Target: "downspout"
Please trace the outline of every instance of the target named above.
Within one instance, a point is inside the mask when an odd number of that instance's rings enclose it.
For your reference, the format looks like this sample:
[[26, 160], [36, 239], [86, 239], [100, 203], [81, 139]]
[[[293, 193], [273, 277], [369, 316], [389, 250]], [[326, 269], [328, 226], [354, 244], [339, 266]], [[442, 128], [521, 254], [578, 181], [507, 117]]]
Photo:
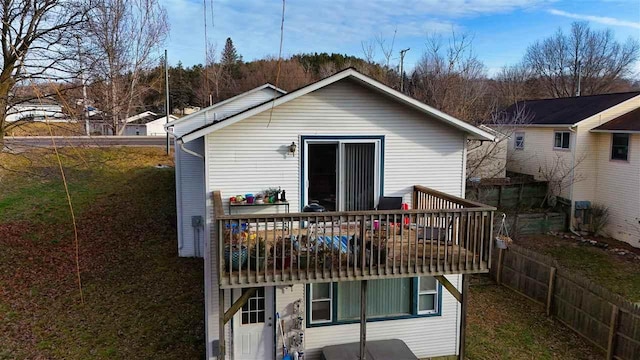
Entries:
[[199, 158], [204, 159], [204, 156], [195, 152], [191, 150], [186, 148], [182, 139], [180, 137], [177, 141], [182, 151], [183, 151], [193, 156], [195, 156]]
[[575, 169], [575, 165], [576, 153], [578, 149], [577, 144], [578, 137], [577, 134], [577, 127], [572, 126], [567, 129], [576, 136], [574, 136], [574, 145], [572, 153], [572, 159], [570, 185], [571, 186], [570, 191], [570, 202], [571, 202], [569, 218], [570, 218], [569, 231], [577, 236], [582, 236], [576, 232], [574, 228], [575, 201], [574, 200], [574, 189]]

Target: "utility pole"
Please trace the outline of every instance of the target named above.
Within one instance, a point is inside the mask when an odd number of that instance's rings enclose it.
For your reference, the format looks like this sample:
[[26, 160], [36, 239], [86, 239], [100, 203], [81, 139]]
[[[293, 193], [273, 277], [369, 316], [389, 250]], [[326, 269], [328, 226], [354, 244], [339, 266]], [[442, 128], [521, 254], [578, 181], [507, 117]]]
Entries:
[[81, 73], [80, 73], [82, 85], [82, 93], [83, 97], [82, 104], [83, 117], [85, 121], [85, 131], [87, 136], [90, 136], [90, 132], [89, 117], [87, 105], [87, 94], [85, 74], [83, 67], [81, 52], [80, 38], [81, 37], [77, 36], [78, 49], [78, 53], [80, 68]]
[[[170, 106], [169, 91], [169, 77], [168, 64], [167, 49], [165, 49], [164, 59], [165, 63], [165, 85], [166, 99], [165, 103], [166, 123], [170, 122], [169, 121]], [[169, 155], [170, 151], [170, 142], [169, 133], [166, 128], [166, 154]]]
[[577, 65], [578, 75], [577, 88], [576, 95], [577, 97], [581, 96], [581, 61], [578, 61]]
[[405, 54], [411, 49], [409, 48], [405, 49], [400, 51], [400, 78], [401, 76], [400, 83], [400, 90], [403, 94], [404, 92], [404, 68], [403, 66]]

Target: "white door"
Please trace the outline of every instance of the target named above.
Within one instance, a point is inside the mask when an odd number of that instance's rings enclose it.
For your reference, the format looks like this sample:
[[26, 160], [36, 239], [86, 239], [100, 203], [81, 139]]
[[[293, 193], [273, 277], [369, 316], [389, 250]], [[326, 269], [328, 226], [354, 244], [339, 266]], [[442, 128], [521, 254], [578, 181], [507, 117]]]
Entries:
[[[274, 324], [275, 326], [273, 305], [274, 287], [263, 287], [258, 289], [242, 308], [234, 317], [234, 325], [233, 329], [234, 333], [234, 360], [258, 360], [256, 359], [272, 360], [275, 352], [274, 335]], [[242, 290], [234, 289], [234, 301], [241, 296]]]

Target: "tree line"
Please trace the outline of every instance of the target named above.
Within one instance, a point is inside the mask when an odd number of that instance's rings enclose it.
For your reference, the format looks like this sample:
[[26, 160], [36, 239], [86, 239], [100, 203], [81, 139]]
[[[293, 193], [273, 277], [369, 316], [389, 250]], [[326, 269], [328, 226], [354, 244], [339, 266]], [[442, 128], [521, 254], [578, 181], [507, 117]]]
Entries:
[[[184, 67], [180, 62], [169, 68], [170, 108], [178, 112], [188, 106], [204, 107], [269, 82], [287, 91], [292, 91], [350, 66], [398, 91], [403, 82], [403, 92], [440, 110], [469, 122], [479, 122], [492, 116], [497, 110], [522, 99], [570, 96], [585, 95], [638, 89], [639, 85], [632, 68], [639, 56], [639, 45], [635, 40], [617, 41], [611, 30], [595, 31], [586, 23], [574, 23], [566, 33], [562, 30], [529, 46], [520, 63], [505, 67], [496, 74], [489, 74], [486, 66], [473, 51], [473, 37], [469, 35], [430, 36], [425, 42], [420, 61], [410, 71], [399, 71], [395, 38], [386, 39], [381, 36], [362, 44], [362, 56], [320, 53], [297, 54], [283, 59], [269, 57], [245, 62], [229, 37], [221, 50], [210, 45], [205, 64]], [[164, 62], [161, 51], [169, 31], [167, 13], [158, 0], [47, 0], [20, 2], [1, 0], [0, 16], [4, 25], [0, 30], [0, 41], [3, 63], [0, 73], [0, 149], [6, 133], [21, 122], [6, 122], [7, 115], [21, 103], [53, 100], [61, 103], [69, 114], [79, 119], [91, 115], [110, 125], [116, 135], [123, 130], [123, 119], [146, 110], [164, 113]]]

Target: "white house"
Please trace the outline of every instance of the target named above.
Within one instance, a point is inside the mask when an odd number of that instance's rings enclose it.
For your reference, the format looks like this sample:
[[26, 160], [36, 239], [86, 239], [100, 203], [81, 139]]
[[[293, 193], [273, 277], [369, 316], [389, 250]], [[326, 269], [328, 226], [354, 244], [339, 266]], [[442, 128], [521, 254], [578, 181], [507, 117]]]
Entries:
[[[144, 112], [125, 119], [125, 128], [122, 134], [125, 136], [166, 136], [167, 132], [165, 126], [167, 123], [167, 117], [163, 114], [159, 114], [149, 111]], [[169, 122], [178, 120], [178, 117], [169, 114]]]
[[[491, 134], [434, 109], [361, 74], [351, 68], [289, 93], [268, 84], [167, 124], [176, 138], [176, 181], [178, 224], [178, 249], [180, 256], [204, 256], [207, 359], [282, 359], [285, 343], [290, 353], [303, 352], [306, 360], [333, 358], [334, 351], [380, 351], [382, 347], [398, 355], [402, 350], [421, 358], [463, 353], [466, 293], [463, 289], [463, 274], [487, 272], [490, 261], [493, 208], [464, 200], [466, 148], [468, 139], [494, 141]], [[267, 188], [280, 188], [286, 192], [286, 200], [262, 204], [250, 196], [245, 201], [231, 202], [231, 196], [260, 193]], [[331, 211], [322, 213], [301, 212], [315, 199]], [[346, 350], [328, 348], [345, 343]], [[398, 342], [378, 343], [393, 338]], [[393, 344], [399, 345], [400, 350], [391, 350]]]
[[541, 180], [550, 180], [558, 196], [571, 201], [571, 226], [576, 229], [589, 228], [589, 207], [599, 203], [610, 210], [610, 219], [605, 231], [609, 236], [640, 247], [640, 109], [640, 92], [619, 93], [554, 99], [532, 100], [512, 105], [506, 112], [524, 111], [529, 119], [526, 125], [520, 124], [508, 130], [513, 133], [508, 149], [508, 170], [532, 175]]
[[61, 122], [68, 122], [69, 120], [68, 116], [63, 111], [62, 106], [54, 102], [42, 100], [44, 101], [25, 103], [15, 105], [8, 109], [6, 119], [7, 122], [14, 122], [20, 120], [40, 121]]
[[509, 138], [508, 134], [502, 133], [485, 125], [480, 125], [479, 128], [495, 136], [496, 141], [485, 141], [471, 140], [468, 146], [467, 159], [467, 179], [506, 178], [507, 158], [507, 150]]

